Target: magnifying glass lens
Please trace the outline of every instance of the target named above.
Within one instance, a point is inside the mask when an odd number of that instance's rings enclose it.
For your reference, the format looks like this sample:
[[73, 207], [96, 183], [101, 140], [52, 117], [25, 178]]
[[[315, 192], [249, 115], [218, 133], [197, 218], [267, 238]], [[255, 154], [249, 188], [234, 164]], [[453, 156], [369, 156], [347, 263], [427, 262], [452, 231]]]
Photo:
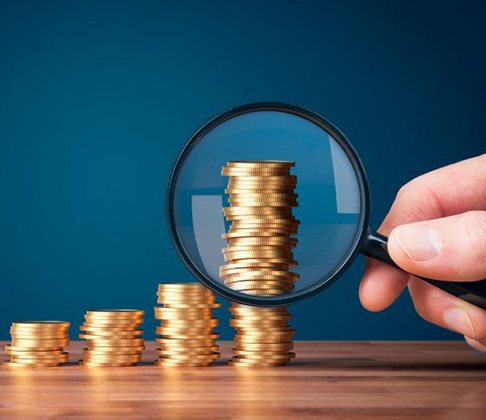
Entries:
[[[284, 265], [278, 265], [279, 259], [296, 262], [295, 266], [288, 265], [287, 270], [299, 276], [281, 275], [283, 283], [292, 279], [293, 286], [269, 296], [257, 297], [270, 301], [287, 297], [293, 298], [320, 287], [335, 275], [354, 251], [364, 226], [364, 195], [356, 165], [345, 142], [334, 128], [309, 116], [290, 111], [263, 109], [237, 113], [214, 120], [199, 131], [180, 156], [172, 182], [170, 193], [171, 204], [170, 216], [177, 247], [187, 265], [204, 282], [240, 302], [245, 303], [244, 295], [255, 295], [253, 291], [237, 290], [225, 283], [226, 273], [240, 273], [239, 268], [252, 266], [251, 260], [260, 259], [262, 267], [255, 266], [255, 277], [248, 269], [248, 279], [255, 282], [267, 280], [271, 286], [279, 277], [265, 276], [265, 269], [276, 268], [285, 270]], [[249, 165], [233, 165], [233, 171], [223, 168], [236, 161], [251, 161]], [[229, 245], [238, 251], [228, 259]], [[237, 241], [231, 233], [244, 231], [243, 235], [236, 235]], [[274, 163], [275, 171], [270, 161], [285, 161]], [[279, 223], [288, 227], [280, 230]], [[234, 217], [235, 214], [249, 217]]]

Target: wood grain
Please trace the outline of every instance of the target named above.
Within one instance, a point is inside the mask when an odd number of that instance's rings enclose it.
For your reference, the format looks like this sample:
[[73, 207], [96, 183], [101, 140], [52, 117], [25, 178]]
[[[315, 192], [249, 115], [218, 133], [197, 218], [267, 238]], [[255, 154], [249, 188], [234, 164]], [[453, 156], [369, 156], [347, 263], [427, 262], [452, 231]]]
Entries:
[[288, 367], [259, 369], [233, 368], [223, 365], [230, 355], [231, 343], [221, 342], [223, 360], [215, 366], [207, 368], [161, 368], [150, 364], [155, 358], [153, 343], [148, 343], [143, 364], [137, 367], [89, 369], [77, 365], [73, 362], [78, 360], [83, 344], [75, 341], [69, 348], [72, 362], [64, 367], [36, 369], [18, 369], [0, 366], [0, 417], [7, 418], [18, 416], [38, 418], [162, 418], [166, 419], [217, 418], [253, 419], [258, 418], [284, 418], [293, 419], [303, 416], [318, 418], [349, 419], [375, 419], [383, 418], [404, 419], [412, 416], [428, 419], [486, 419], [486, 355], [475, 352], [462, 342], [296, 342], [297, 359]]

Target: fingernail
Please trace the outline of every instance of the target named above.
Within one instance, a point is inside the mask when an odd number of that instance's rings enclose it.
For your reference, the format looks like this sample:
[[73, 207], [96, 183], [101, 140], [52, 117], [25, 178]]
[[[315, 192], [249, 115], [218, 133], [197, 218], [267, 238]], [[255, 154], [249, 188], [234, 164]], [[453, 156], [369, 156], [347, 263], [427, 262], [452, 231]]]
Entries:
[[418, 261], [424, 261], [432, 259], [438, 256], [441, 250], [441, 243], [439, 238], [434, 229], [426, 225], [406, 225], [400, 226], [395, 229], [396, 240], [404, 252], [411, 260]]
[[460, 333], [469, 337], [475, 337], [475, 331], [467, 311], [461, 308], [454, 307], [446, 310], [443, 315], [444, 322], [448, 328], [455, 331]]

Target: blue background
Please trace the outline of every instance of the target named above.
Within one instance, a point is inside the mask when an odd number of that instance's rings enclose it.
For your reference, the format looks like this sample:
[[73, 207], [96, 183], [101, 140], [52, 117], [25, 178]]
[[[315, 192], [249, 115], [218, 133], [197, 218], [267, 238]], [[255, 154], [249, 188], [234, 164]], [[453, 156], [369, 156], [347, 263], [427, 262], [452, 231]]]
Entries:
[[[7, 338], [9, 323], [16, 319], [51, 318], [71, 320], [75, 332], [86, 308], [138, 306], [147, 310], [146, 337], [152, 337], [155, 324], [152, 313], [158, 281], [191, 280], [172, 248], [164, 221], [163, 200], [167, 178], [176, 154], [194, 130], [212, 116], [234, 105], [263, 100], [283, 101], [311, 108], [339, 126], [356, 147], [367, 170], [372, 192], [372, 226], [377, 226], [389, 207], [398, 188], [413, 177], [440, 166], [484, 152], [485, 81], [486, 77], [484, 7], [472, 1], [465, 2], [287, 1], [178, 2], [148, 1], [0, 1], [0, 276], [2, 283], [0, 311], [0, 338]], [[298, 339], [450, 339], [458, 336], [425, 323], [416, 315], [406, 294], [391, 308], [380, 314], [367, 313], [359, 304], [358, 287], [363, 268], [362, 258], [338, 283], [319, 296], [293, 306]], [[227, 310], [220, 310], [223, 338], [231, 338]]]

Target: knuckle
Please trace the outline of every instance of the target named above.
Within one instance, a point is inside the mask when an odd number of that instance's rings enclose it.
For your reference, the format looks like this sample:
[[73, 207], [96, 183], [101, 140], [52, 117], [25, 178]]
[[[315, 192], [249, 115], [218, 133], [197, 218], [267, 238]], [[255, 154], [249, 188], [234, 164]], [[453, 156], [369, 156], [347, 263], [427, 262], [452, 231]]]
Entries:
[[479, 258], [486, 262], [486, 211], [471, 211], [464, 214], [463, 221], [463, 228], [465, 240], [465, 244], [468, 249], [473, 250], [477, 253]]
[[432, 189], [418, 179], [414, 179], [401, 187], [397, 194], [393, 207], [399, 212], [400, 216], [397, 224], [412, 223], [442, 216], [442, 209], [440, 201]]

